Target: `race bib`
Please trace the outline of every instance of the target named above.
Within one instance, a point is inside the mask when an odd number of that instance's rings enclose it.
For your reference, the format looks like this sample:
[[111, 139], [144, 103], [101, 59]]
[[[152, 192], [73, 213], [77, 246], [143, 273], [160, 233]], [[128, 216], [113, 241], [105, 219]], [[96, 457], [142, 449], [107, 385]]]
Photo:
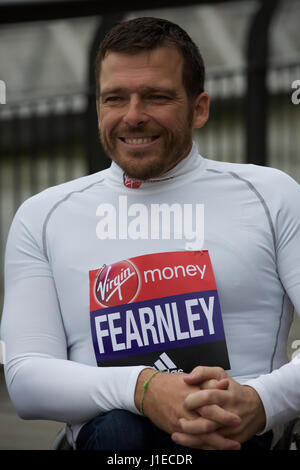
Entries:
[[93, 345], [98, 366], [115, 366], [144, 365], [171, 372], [183, 371], [189, 372], [198, 365], [221, 366], [227, 371], [230, 367], [221, 312], [216, 285], [208, 251], [184, 251], [149, 254], [114, 263], [89, 272], [90, 284], [90, 314]]

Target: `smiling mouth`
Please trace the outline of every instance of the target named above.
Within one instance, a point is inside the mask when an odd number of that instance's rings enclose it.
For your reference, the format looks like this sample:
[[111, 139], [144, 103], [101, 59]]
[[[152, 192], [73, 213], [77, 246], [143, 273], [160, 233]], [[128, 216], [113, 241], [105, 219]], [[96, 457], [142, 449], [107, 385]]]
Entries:
[[159, 138], [159, 136], [148, 136], [146, 137], [120, 137], [120, 141], [121, 140], [125, 143], [131, 145], [136, 145], [149, 144], [153, 142]]

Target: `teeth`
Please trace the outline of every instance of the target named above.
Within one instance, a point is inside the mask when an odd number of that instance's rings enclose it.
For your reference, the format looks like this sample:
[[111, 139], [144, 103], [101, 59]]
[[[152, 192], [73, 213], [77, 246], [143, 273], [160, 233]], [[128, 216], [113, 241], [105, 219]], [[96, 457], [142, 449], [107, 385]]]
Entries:
[[147, 137], [143, 138], [124, 138], [125, 142], [128, 144], [134, 145], [137, 144], [144, 144], [152, 142], [153, 138], [154, 137]]

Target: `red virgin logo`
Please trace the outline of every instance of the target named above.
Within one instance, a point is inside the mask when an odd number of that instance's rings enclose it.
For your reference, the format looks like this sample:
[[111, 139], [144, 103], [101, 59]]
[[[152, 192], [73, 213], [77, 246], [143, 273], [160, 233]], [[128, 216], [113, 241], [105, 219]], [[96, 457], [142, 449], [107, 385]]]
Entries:
[[99, 304], [105, 307], [107, 307], [124, 304], [132, 302], [137, 295], [140, 283], [138, 273], [136, 269], [132, 263], [126, 260], [109, 265], [104, 265], [100, 270], [97, 276], [95, 284], [95, 296]]
[[136, 189], [140, 187], [142, 183], [142, 181], [132, 178], [124, 173], [123, 176], [123, 180], [124, 186], [125, 186], [129, 188], [134, 188]]

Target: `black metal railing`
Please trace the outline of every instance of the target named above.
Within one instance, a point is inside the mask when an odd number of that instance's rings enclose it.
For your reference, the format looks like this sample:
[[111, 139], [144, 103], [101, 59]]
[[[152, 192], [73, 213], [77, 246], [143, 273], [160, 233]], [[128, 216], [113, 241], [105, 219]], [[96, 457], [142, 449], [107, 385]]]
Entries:
[[87, 174], [86, 155], [86, 127], [85, 120], [87, 97], [85, 93], [73, 93], [68, 95], [61, 96], [45, 97], [37, 99], [27, 99], [20, 102], [0, 106], [0, 267], [1, 271], [0, 294], [3, 288], [3, 277], [4, 249], [10, 224], [17, 209], [24, 200], [50, 186], [56, 185], [83, 175]]
[[300, 79], [300, 62], [283, 63], [273, 64], [268, 75], [268, 86], [270, 90], [269, 103], [268, 149], [268, 165], [283, 170], [289, 174], [300, 183], [300, 104], [293, 103], [292, 98], [293, 91], [296, 91], [292, 87], [293, 82]]

